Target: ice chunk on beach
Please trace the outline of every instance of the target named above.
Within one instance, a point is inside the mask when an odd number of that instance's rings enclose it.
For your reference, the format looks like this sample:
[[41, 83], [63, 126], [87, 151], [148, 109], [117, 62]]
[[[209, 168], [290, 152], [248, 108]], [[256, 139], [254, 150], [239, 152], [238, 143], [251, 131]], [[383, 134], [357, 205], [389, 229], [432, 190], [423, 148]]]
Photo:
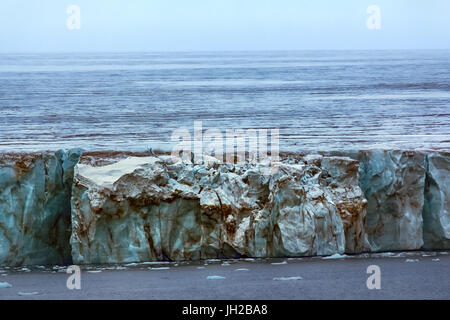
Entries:
[[284, 262], [276, 262], [270, 263], [273, 265], [283, 265], [288, 264], [287, 261], [282, 261]]
[[291, 277], [276, 277], [272, 279], [275, 281], [285, 281], [298, 280], [302, 280], [303, 278], [299, 276], [293, 276]]
[[210, 280], [221, 280], [226, 279], [226, 278], [222, 276], [218, 276], [214, 275], [215, 276], [207, 276], [207, 278], [205, 279]]
[[336, 253], [337, 254], [334, 254], [330, 256], [323, 257], [322, 259], [340, 259], [345, 258], [348, 256], [344, 254], [340, 254]]
[[38, 295], [38, 292], [18, 292], [18, 295], [21, 296], [29, 296]]

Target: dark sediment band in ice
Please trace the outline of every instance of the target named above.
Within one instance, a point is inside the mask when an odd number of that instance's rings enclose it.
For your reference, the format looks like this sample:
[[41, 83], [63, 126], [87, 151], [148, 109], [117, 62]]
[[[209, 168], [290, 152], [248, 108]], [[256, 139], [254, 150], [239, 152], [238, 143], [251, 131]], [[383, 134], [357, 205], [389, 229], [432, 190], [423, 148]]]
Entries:
[[28, 154], [0, 154], [0, 265], [131, 262], [168, 259], [177, 260], [247, 256], [262, 257], [321, 255], [370, 251], [429, 249], [450, 249], [449, 176], [450, 153], [444, 152], [398, 151], [361, 151], [285, 157], [275, 171], [268, 172], [268, 164], [222, 164], [212, 158], [201, 164], [173, 163], [168, 156], [152, 157], [118, 152], [113, 154], [99, 153], [84, 154], [80, 160], [81, 150], [76, 150]]

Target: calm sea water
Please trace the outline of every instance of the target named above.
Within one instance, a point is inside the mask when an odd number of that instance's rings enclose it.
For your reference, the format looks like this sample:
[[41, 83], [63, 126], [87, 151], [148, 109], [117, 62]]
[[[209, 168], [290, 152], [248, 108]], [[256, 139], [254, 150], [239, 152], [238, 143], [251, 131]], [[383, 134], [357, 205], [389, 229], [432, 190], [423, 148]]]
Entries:
[[189, 53], [52, 54], [0, 55], [0, 151], [24, 151], [78, 147], [90, 150], [142, 150], [148, 147], [170, 148], [172, 131], [181, 127], [193, 130], [194, 120], [203, 120], [203, 129], [216, 128], [225, 133], [225, 129], [276, 128], [280, 129], [280, 149], [287, 151], [300, 151], [346, 149], [407, 148], [450, 149], [450, 51], [307, 51], [301, 52]]

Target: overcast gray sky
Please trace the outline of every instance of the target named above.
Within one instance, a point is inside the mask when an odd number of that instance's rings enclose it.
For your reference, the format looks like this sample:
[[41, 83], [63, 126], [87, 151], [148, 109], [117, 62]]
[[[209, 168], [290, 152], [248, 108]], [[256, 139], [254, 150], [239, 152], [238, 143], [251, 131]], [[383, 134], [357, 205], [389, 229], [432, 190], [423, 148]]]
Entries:
[[[450, 0], [379, 0], [375, 1], [353, 0], [168, 0], [1, 0], [0, 5], [0, 52], [78, 51], [167, 51], [240, 50], [291, 50], [314, 49], [450, 49]], [[381, 30], [369, 30], [365, 24], [370, 15], [365, 10], [372, 4], [378, 5], [381, 11]], [[70, 15], [65, 11], [71, 3], [80, 7], [80, 30], [69, 30], [65, 24]]]

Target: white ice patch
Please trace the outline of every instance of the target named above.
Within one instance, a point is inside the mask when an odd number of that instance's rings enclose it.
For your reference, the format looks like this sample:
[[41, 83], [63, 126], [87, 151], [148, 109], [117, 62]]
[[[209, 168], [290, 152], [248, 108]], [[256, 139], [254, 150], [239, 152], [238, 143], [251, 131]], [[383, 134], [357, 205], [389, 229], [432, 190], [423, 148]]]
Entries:
[[330, 256], [323, 257], [322, 259], [342, 259], [347, 257], [347, 255], [343, 254], [342, 255], [337, 253], [335, 254], [334, 254]]
[[32, 271], [28, 268], [24, 267], [18, 270], [21, 272], [28, 272]]
[[276, 277], [272, 279], [275, 281], [283, 281], [298, 280], [302, 280], [303, 278], [299, 276], [294, 276], [292, 277]]
[[118, 266], [114, 269], [119, 270], [126, 270], [129, 269], [123, 266]]
[[11, 288], [12, 286], [12, 285], [6, 282], [0, 282], [0, 288]]
[[200, 267], [197, 267], [197, 269], [204, 269], [206, 268], [202, 266], [198, 266]]
[[111, 186], [115, 182], [121, 177], [127, 174], [131, 173], [139, 166], [149, 163], [152, 163], [159, 159], [152, 157], [129, 157], [129, 158], [119, 161], [113, 164], [99, 167], [94, 167], [89, 165], [79, 164], [77, 165], [77, 169], [80, 174], [100, 186]]
[[18, 292], [18, 295], [21, 296], [31, 296], [36, 295], [39, 293], [37, 292]]
[[209, 280], [221, 280], [226, 279], [225, 277], [221, 276], [207, 276], [206, 279]]
[[244, 261], [251, 262], [255, 261], [255, 259], [253, 258], [245, 258]]
[[129, 264], [125, 264], [124, 266], [129, 267], [133, 266], [137, 266], [139, 264], [135, 263], [127, 263]]
[[205, 261], [210, 262], [214, 262], [212, 263], [217, 262], [221, 262], [221, 260], [219, 259], [209, 259]]
[[171, 262], [165, 261], [151, 261], [147, 262], [143, 262], [140, 264], [145, 265], [155, 265], [168, 264]]
[[171, 268], [169, 267], [150, 267], [147, 269], [152, 270], [168, 270]]
[[100, 273], [103, 271], [99, 270], [91, 270], [86, 272], [90, 273]]
[[434, 258], [436, 259], [433, 259], [431, 260], [436, 262], [441, 260], [438, 258]]
[[240, 268], [238, 269], [233, 270], [235, 271], [249, 271], [249, 269], [245, 268]]
[[378, 254], [380, 257], [391, 257], [395, 256], [395, 253], [391, 252], [386, 252]]
[[273, 265], [283, 265], [288, 264], [287, 261], [282, 261], [284, 262], [276, 262], [270, 263]]
[[420, 260], [416, 259], [406, 259], [405, 262], [410, 263], [417, 262]]

